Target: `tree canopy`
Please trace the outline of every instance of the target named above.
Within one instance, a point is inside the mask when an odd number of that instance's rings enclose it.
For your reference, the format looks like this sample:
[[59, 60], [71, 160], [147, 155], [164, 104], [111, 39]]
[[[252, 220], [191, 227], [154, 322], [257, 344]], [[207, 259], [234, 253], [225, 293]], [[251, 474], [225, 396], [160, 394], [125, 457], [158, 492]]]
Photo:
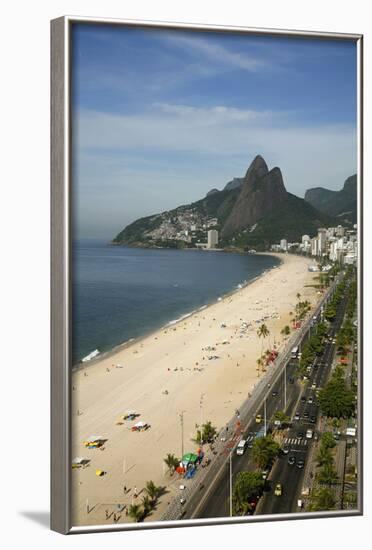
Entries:
[[273, 463], [279, 452], [280, 448], [279, 444], [270, 436], [266, 436], [254, 440], [252, 448], [252, 455], [254, 460], [258, 467], [263, 468], [270, 467]]
[[319, 392], [318, 400], [322, 413], [329, 417], [344, 418], [351, 416], [355, 409], [355, 402], [354, 391], [350, 389], [347, 385], [341, 368], [337, 368], [329, 381]]
[[233, 491], [233, 499], [234, 511], [238, 514], [247, 513], [250, 509], [249, 500], [261, 495], [264, 487], [264, 480], [260, 472], [242, 471], [237, 474]]
[[309, 510], [312, 511], [325, 511], [334, 510], [336, 502], [333, 490], [323, 487], [313, 491], [310, 499], [310, 503]]

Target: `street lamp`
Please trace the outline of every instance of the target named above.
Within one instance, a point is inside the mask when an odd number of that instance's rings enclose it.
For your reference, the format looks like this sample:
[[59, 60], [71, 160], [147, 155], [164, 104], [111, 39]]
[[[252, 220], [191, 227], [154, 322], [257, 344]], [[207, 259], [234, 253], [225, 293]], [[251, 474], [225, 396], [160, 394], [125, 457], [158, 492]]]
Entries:
[[201, 443], [201, 447], [203, 444], [203, 399], [205, 395], [205, 393], [202, 393], [200, 399], [200, 427]]
[[287, 401], [287, 362], [285, 363], [284, 372], [284, 412], [286, 411]]
[[184, 421], [183, 417], [185, 410], [182, 410], [180, 414], [179, 414], [181, 426], [181, 460], [184, 454]]

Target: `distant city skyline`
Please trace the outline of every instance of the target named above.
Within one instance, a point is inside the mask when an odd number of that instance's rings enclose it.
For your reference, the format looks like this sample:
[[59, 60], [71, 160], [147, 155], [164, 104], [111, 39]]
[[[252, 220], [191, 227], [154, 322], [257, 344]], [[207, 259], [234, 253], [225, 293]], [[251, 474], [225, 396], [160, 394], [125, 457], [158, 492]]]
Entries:
[[274, 37], [211, 32], [141, 28], [117, 26], [74, 24], [72, 38], [72, 102], [73, 142], [74, 236], [111, 239], [126, 225], [140, 217], [163, 211], [200, 199], [212, 188], [222, 189], [230, 179], [243, 176], [257, 153], [264, 157], [270, 169], [277, 165], [281, 168], [286, 189], [302, 198], [307, 188], [320, 186], [339, 191], [346, 178], [356, 172], [357, 161], [356, 106], [356, 45], [352, 42], [278, 36]]

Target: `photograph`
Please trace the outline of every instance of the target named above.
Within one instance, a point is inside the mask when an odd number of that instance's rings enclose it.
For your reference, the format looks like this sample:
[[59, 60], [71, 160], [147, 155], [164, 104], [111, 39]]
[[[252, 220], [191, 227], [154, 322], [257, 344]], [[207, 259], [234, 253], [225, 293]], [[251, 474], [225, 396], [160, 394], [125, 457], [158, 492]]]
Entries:
[[70, 440], [68, 469], [70, 518], [72, 528], [141, 528], [152, 525], [188, 525], [361, 514], [361, 400], [360, 313], [361, 181], [359, 108], [360, 54], [357, 35], [322, 34], [115, 23], [75, 19], [69, 23], [70, 300], [69, 400]]

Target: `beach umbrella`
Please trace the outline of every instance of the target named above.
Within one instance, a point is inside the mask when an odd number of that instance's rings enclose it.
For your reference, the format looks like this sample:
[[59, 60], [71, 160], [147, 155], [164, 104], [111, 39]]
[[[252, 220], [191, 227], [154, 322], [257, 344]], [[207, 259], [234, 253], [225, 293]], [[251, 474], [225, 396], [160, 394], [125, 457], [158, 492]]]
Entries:
[[198, 458], [198, 457], [196, 454], [192, 453], [185, 453], [187, 454], [183, 455], [182, 460], [183, 463], [193, 463], [197, 462]]

